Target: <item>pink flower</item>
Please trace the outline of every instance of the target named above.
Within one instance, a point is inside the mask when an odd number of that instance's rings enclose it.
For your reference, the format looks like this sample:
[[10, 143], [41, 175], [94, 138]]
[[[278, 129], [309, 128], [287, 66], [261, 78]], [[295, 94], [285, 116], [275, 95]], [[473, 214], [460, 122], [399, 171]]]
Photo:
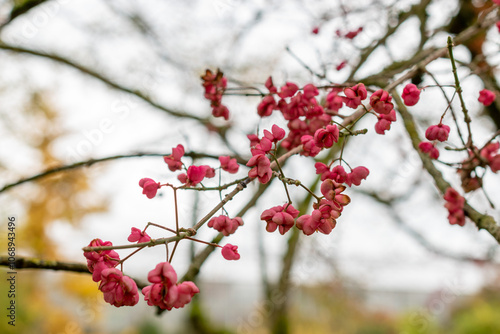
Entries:
[[500, 154], [496, 154], [490, 161], [490, 163], [489, 165], [491, 169], [494, 173], [498, 172], [500, 169]]
[[371, 95], [370, 100], [370, 105], [373, 107], [374, 111], [380, 114], [388, 114], [393, 110], [392, 97], [384, 90], [380, 89]]
[[490, 143], [481, 149], [480, 154], [482, 157], [489, 161], [493, 161], [492, 160], [498, 151], [500, 147], [500, 144], [497, 142], [493, 143]]
[[345, 88], [344, 91], [345, 96], [343, 99], [345, 104], [349, 107], [355, 109], [360, 105], [362, 100], [366, 99], [367, 95], [367, 92], [365, 87], [364, 84], [360, 83], [350, 88]]
[[271, 132], [267, 130], [264, 130], [264, 138], [260, 139], [259, 143], [255, 145], [255, 149], [252, 153], [252, 155], [265, 154], [269, 152], [273, 147], [273, 143], [276, 143], [281, 140], [285, 137], [285, 130], [274, 124], [272, 128]]
[[239, 260], [240, 258], [240, 254], [237, 252], [238, 246], [235, 246], [230, 244], [227, 244], [223, 247], [222, 248], [221, 253], [225, 260]]
[[406, 106], [412, 106], [416, 105], [419, 100], [420, 92], [420, 91], [415, 84], [409, 83], [404, 88], [402, 93], [402, 97]]
[[187, 173], [180, 174], [178, 177], [179, 180], [187, 186], [195, 186], [201, 182], [205, 177], [210, 178], [215, 177], [215, 170], [208, 165], [194, 166], [194, 165], [188, 167]]
[[380, 118], [375, 125], [375, 131], [377, 134], [384, 135], [385, 133], [385, 131], [390, 130], [391, 124], [391, 122], [387, 120]]
[[252, 178], [258, 178], [259, 182], [264, 184], [268, 182], [272, 175], [272, 171], [270, 167], [270, 162], [268, 158], [263, 154], [257, 154], [252, 157], [245, 166], [253, 167], [249, 172], [248, 176]]
[[231, 220], [228, 216], [221, 215], [217, 217], [213, 217], [208, 223], [208, 227], [211, 227], [220, 232], [225, 236], [229, 236], [231, 234], [235, 233], [236, 229], [240, 226], [243, 225], [243, 221], [241, 217], [237, 217]]
[[319, 203], [315, 203], [313, 204], [313, 208], [320, 211], [323, 219], [328, 219], [333, 220], [334, 223], [336, 223], [335, 219], [339, 218], [343, 209], [343, 205], [340, 204], [334, 201], [332, 201], [328, 200], [324, 198], [319, 201]]
[[279, 226], [279, 233], [283, 235], [294, 225], [294, 218], [298, 217], [299, 211], [294, 208], [291, 204], [287, 204], [283, 206], [276, 206], [266, 210], [262, 213], [260, 219], [267, 222], [266, 230], [269, 232], [274, 232]]
[[428, 140], [430, 141], [434, 140], [438, 140], [442, 142], [446, 141], [448, 138], [450, 130], [450, 127], [441, 123], [437, 124], [439, 125], [433, 125], [429, 127], [426, 131], [425, 135]]
[[226, 120], [230, 119], [229, 118], [229, 112], [228, 108], [224, 105], [221, 104], [213, 107], [212, 108], [212, 115], [215, 117], [222, 117]]
[[484, 90], [481, 90], [479, 96], [478, 101], [482, 103], [483, 105], [488, 106], [492, 104], [496, 97], [494, 92], [491, 91], [486, 89], [482, 89]]
[[255, 147], [258, 143], [259, 145], [260, 140], [256, 134], [251, 134], [247, 135], [247, 137], [250, 141], [250, 147]]
[[265, 87], [268, 89], [271, 94], [277, 93], [277, 88], [274, 86], [271, 75], [266, 81], [265, 83]]
[[255, 150], [252, 150], [252, 155], [262, 154], [266, 154], [271, 151], [272, 147], [272, 141], [265, 137], [260, 140], [259, 144], [256, 145]]
[[437, 159], [439, 156], [439, 152], [437, 148], [435, 147], [433, 143], [429, 142], [422, 142], [419, 144], [419, 148], [423, 153], [427, 153], [431, 159]]
[[175, 285], [168, 288], [163, 284], [157, 283], [144, 287], [141, 291], [145, 298], [145, 300], [149, 306], [157, 306], [163, 309], [171, 310], [176, 302], [178, 295], [178, 291]]
[[298, 91], [298, 87], [297, 85], [293, 83], [288, 82], [283, 86], [281, 87], [281, 91], [278, 93], [279, 97], [283, 98], [292, 97]]
[[449, 212], [448, 218], [451, 225], [452, 225], [456, 224], [460, 226], [464, 226], [465, 224], [465, 215], [463, 210], [456, 210], [458, 211]]
[[333, 111], [337, 113], [342, 106], [343, 104], [343, 98], [337, 95], [338, 91], [336, 89], [332, 89], [332, 91], [330, 91], [326, 97], [326, 108]]
[[316, 231], [320, 224], [320, 220], [322, 217], [321, 212], [318, 210], [314, 210], [311, 215], [304, 215], [300, 216], [297, 220], [297, 228], [301, 230], [302, 230], [305, 235], [310, 235], [314, 233]]
[[181, 283], [176, 286], [177, 292], [177, 298], [173, 306], [175, 308], [182, 308], [191, 301], [194, 295], [200, 292], [199, 288], [192, 282], [190, 281], [186, 281]]
[[328, 178], [332, 179], [333, 180], [338, 183], [344, 183], [347, 179], [347, 174], [344, 169], [341, 165], [336, 165], [338, 166], [333, 167]]
[[127, 306], [133, 306], [138, 303], [139, 297], [138, 289], [136, 283], [129, 276], [124, 276], [122, 272], [115, 268], [108, 268], [102, 271], [102, 280], [99, 286], [99, 290], [103, 292], [105, 301], [110, 304], [116, 307]]
[[[86, 260], [96, 261], [101, 260], [103, 256], [108, 255], [112, 252], [114, 251], [112, 250], [98, 250], [100, 251], [96, 251], [84, 252], [84, 256], [88, 259]], [[103, 242], [101, 239], [96, 238], [91, 241], [87, 247], [95, 247], [108, 246], [112, 246], [112, 242], [108, 241]]]
[[185, 152], [184, 147], [180, 144], [176, 146], [178, 147], [172, 148], [172, 154], [164, 157], [164, 160], [168, 167], [171, 171], [174, 171], [182, 169], [182, 164], [181, 159]]
[[167, 262], [161, 262], [148, 274], [148, 281], [153, 284], [142, 289], [142, 292], [145, 297], [145, 299], [150, 306], [157, 306], [163, 309], [171, 310], [173, 308], [181, 308], [191, 301], [191, 298], [200, 291], [193, 282], [188, 281], [180, 283], [177, 283], [177, 275], [173, 267]]
[[225, 171], [230, 172], [228, 173], [234, 174], [238, 172], [239, 166], [236, 159], [235, 158], [231, 159], [230, 156], [219, 156], [219, 160], [221, 165], [221, 168]]
[[258, 114], [262, 117], [269, 116], [272, 114], [273, 110], [277, 108], [277, 105], [275, 100], [273, 96], [271, 95], [266, 95], [260, 103], [257, 108]]
[[396, 114], [394, 109], [392, 109], [389, 114], [382, 114], [378, 115], [378, 120], [376, 124], [375, 125], [375, 130], [377, 134], [385, 135], [385, 131], [390, 130], [391, 124], [392, 122], [396, 121]]
[[328, 166], [320, 162], [315, 163], [316, 170], [316, 174], [321, 174], [321, 181], [328, 179], [330, 179], [339, 184], [344, 183], [350, 186], [353, 184], [356, 185], [360, 185], [361, 180], [366, 178], [369, 174], [369, 170], [365, 167], [361, 166], [352, 169], [351, 173], [347, 174], [342, 166], [339, 165], [334, 167], [331, 171]]
[[338, 204], [342, 206], [347, 206], [350, 202], [350, 198], [346, 195], [341, 193], [347, 188], [342, 185], [337, 183], [330, 179], [327, 179], [321, 183], [321, 192], [325, 198], [330, 201], [336, 202]]
[[227, 78], [223, 77], [223, 73], [219, 70], [214, 74], [211, 70], [207, 69], [205, 74], [201, 78], [203, 81], [202, 85], [205, 89], [205, 98], [211, 101], [212, 106], [220, 104], [221, 99], [226, 87], [227, 83]]
[[[89, 270], [92, 274], [92, 278], [94, 282], [99, 282], [101, 279], [101, 274], [104, 269], [111, 268], [115, 267], [119, 262], [120, 258], [118, 253], [113, 250], [101, 250], [99, 251], [84, 252], [84, 255], [87, 259], [87, 266]], [[100, 239], [93, 239], [88, 246], [89, 247], [112, 246], [112, 243], [109, 241], [104, 242]]]
[[347, 65], [347, 61], [345, 60], [343, 61], [336, 66], [336, 70], [339, 71], [345, 67]]
[[343, 37], [347, 39], [352, 39], [356, 37], [361, 31], [362, 33], [363, 27], [360, 27], [356, 30], [350, 31], [346, 33], [343, 33], [339, 30], [336, 31], [336, 35], [339, 37]]
[[337, 222], [333, 219], [323, 219], [321, 210], [314, 210], [311, 215], [304, 215], [300, 216], [297, 220], [297, 228], [303, 231], [304, 235], [311, 235], [315, 232], [318, 231], [324, 234], [330, 234]]
[[307, 85], [303, 87], [303, 97], [308, 100], [313, 98], [318, 95], [319, 95], [319, 92], [317, 88], [312, 84], [307, 84]]
[[216, 74], [215, 74], [207, 68], [205, 75], [201, 77], [203, 81], [203, 86], [205, 89], [205, 98], [211, 101], [212, 113], [213, 117], [223, 117], [226, 121], [229, 117], [229, 111], [226, 106], [222, 105], [221, 102], [222, 97], [227, 85], [227, 79], [223, 77], [223, 73], [218, 70]]
[[315, 156], [321, 151], [320, 147], [316, 146], [315, 141], [313, 137], [309, 135], [305, 135], [301, 137], [301, 141], [303, 146], [303, 152], [301, 152], [301, 155], [314, 157]]
[[285, 134], [285, 130], [274, 124], [272, 127], [272, 132], [267, 131], [269, 130], [264, 130], [264, 137], [271, 141], [272, 142], [276, 143], [284, 138]]
[[351, 171], [352, 172], [347, 175], [347, 179], [345, 182], [349, 187], [353, 184], [357, 186], [361, 185], [361, 180], [366, 179], [369, 174], [369, 170], [366, 167], [362, 166], [358, 166], [351, 170]]
[[155, 182], [153, 179], [148, 178], [144, 178], [139, 181], [139, 186], [143, 188], [143, 193], [150, 199], [156, 196], [157, 191], [160, 187], [160, 183]]
[[177, 279], [177, 275], [173, 267], [167, 262], [161, 262], [148, 274], [148, 281], [153, 284], [142, 289], [143, 296], [145, 294], [145, 299], [150, 306], [157, 306], [163, 309], [172, 309], [178, 296], [178, 291], [176, 287]]
[[444, 195], [444, 200], [446, 201], [445, 206], [448, 209], [449, 215], [448, 217], [450, 224], [457, 224], [464, 227], [465, 221], [465, 215], [463, 209], [465, 203], [465, 199], [454, 189], [450, 187], [446, 191]]
[[148, 281], [152, 283], [163, 283], [168, 286], [175, 285], [177, 281], [177, 275], [174, 269], [169, 262], [162, 262], [157, 264], [155, 268], [148, 273]]
[[333, 146], [333, 144], [338, 142], [339, 136], [339, 130], [337, 126], [335, 125], [327, 125], [325, 130], [322, 128], [317, 130], [314, 135], [314, 143], [317, 147], [322, 148], [329, 148]]
[[139, 243], [143, 242], [147, 242], [151, 240], [151, 238], [146, 232], [142, 232], [140, 229], [133, 227], [131, 229], [131, 233], [128, 238], [128, 241], [131, 242], [139, 242]]
[[321, 179], [322, 181], [328, 178], [332, 178], [330, 177], [331, 173], [330, 169], [326, 164], [319, 162], [315, 163], [316, 173], [317, 174], [321, 175]]

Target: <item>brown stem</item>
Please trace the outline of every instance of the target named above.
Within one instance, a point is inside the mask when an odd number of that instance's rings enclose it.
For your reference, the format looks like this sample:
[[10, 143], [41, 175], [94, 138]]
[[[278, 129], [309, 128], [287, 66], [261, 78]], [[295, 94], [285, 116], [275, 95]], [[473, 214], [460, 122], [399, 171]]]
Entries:
[[[84, 167], [89, 167], [95, 164], [104, 162], [109, 161], [128, 158], [151, 157], [161, 157], [171, 154], [169, 153], [134, 153], [132, 154], [120, 155], [116, 155], [103, 158], [86, 160], [75, 163], [68, 165], [61, 166], [50, 168], [38, 174], [29, 177], [23, 178], [13, 183], [7, 184], [0, 189], [0, 193], [15, 187], [22, 184], [40, 179], [60, 172], [67, 171]], [[218, 156], [201, 153], [193, 152], [188, 152], [183, 155], [188, 156], [192, 158], [200, 158], [204, 157], [207, 158], [218, 159]], [[244, 161], [238, 161], [241, 163]]]
[[[430, 157], [419, 150], [418, 146], [421, 141], [417, 131], [413, 117], [408, 111], [406, 107], [397, 92], [393, 90], [392, 95], [397, 104], [399, 112], [403, 119], [406, 130], [410, 138], [415, 151], [417, 151], [422, 161], [424, 167], [434, 180], [436, 186], [443, 195], [451, 185], [445, 180], [441, 172], [434, 165]], [[480, 229], [484, 229], [487, 231], [500, 243], [500, 227], [494, 219], [494, 218], [486, 214], [482, 214], [476, 210], [466, 202], [464, 206], [464, 212], [476, 225]]]

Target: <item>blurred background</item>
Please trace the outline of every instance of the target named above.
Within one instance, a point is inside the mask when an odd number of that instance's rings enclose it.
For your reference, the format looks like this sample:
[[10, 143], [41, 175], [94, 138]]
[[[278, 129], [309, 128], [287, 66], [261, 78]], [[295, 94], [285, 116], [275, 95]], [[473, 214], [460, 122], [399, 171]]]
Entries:
[[[7, 217], [16, 216], [17, 257], [85, 263], [81, 248], [96, 238], [124, 245], [132, 227], [142, 228], [149, 222], [175, 227], [172, 192], [164, 189], [151, 201], [142, 194], [137, 182], [144, 177], [175, 183], [177, 174], [170, 172], [160, 155], [115, 159], [57, 173], [9, 188], [5, 186], [55, 167], [114, 156], [141, 153], [170, 154], [172, 148], [182, 143], [187, 151], [250, 157], [246, 135], [286, 123], [278, 113], [262, 120], [255, 111], [261, 98], [242, 94], [222, 97], [231, 112], [230, 121], [212, 118], [209, 102], [204, 99], [200, 76], [208, 69], [224, 71], [230, 88], [255, 87], [265, 90], [263, 82], [271, 75], [277, 87], [291, 80], [299, 85], [358, 82], [396, 68], [395, 78], [405, 72], [426, 49], [446, 46], [446, 37], [455, 36], [478, 20], [478, 15], [492, 9], [492, 1], [407, 0], [311, 1], [238, 0], [190, 1], [0, 0], [0, 188], [0, 234], [1, 256], [7, 247]], [[226, 262], [216, 250], [204, 264], [195, 280], [201, 291], [186, 308], [157, 315], [142, 299], [135, 307], [114, 308], [104, 302], [89, 274], [29, 269], [19, 270], [17, 285], [17, 324], [14, 332], [4, 319], [0, 323], [0, 332], [35, 333], [500, 333], [500, 287], [498, 242], [469, 222], [463, 227], [449, 225], [441, 197], [414, 150], [399, 117], [384, 137], [372, 131], [376, 120], [366, 117], [356, 126], [368, 129], [368, 134], [351, 139], [342, 156], [352, 167], [365, 165], [371, 173], [361, 186], [345, 191], [352, 198], [331, 235], [316, 234], [309, 237], [292, 232], [284, 236], [267, 232], [259, 216], [264, 209], [287, 202], [281, 183], [273, 182], [243, 217], [245, 224], [226, 241], [238, 245], [242, 260]], [[476, 98], [484, 87], [498, 92], [499, 32], [493, 25], [455, 49], [464, 97], [473, 119], [472, 125], [477, 145], [482, 146], [500, 126], [500, 115], [495, 104], [485, 109]], [[190, 227], [220, 201], [218, 192], [179, 192], [180, 225]], [[409, 109], [424, 132], [428, 125], [435, 124], [449, 104], [439, 87], [423, 89], [419, 104]], [[484, 179], [484, 189], [464, 196], [479, 211], [500, 220], [500, 213], [487, 202], [500, 206], [499, 176], [490, 172]], [[156, 247], [140, 252], [125, 263], [124, 273], [146, 283], [148, 272], [164, 259], [164, 250]], [[418, 80], [419, 87], [440, 84], [451, 99], [454, 82], [449, 59], [436, 59]], [[284, 167], [285, 174], [309, 185], [317, 183], [313, 160], [294, 155]], [[191, 259], [204, 245], [181, 242], [172, 263], [180, 277], [187, 271]], [[255, 183], [225, 206], [231, 216], [242, 209], [260, 187]], [[293, 188], [290, 195], [303, 214], [311, 211], [306, 192]], [[445, 178], [459, 190], [460, 181], [454, 170], [439, 164]], [[455, 163], [464, 159], [463, 153], [442, 150], [441, 160]], [[222, 175], [222, 183], [246, 176], [248, 168], [241, 166], [237, 176]], [[210, 241], [217, 232], [203, 227], [196, 237]], [[1, 306], [8, 305], [6, 280], [1, 278]], [[168, 237], [162, 230], [147, 229], [152, 238]], [[192, 159], [195, 164], [219, 165], [212, 159]], [[363, 28], [353, 39], [345, 38], [345, 33]], [[460, 142], [453, 129], [449, 142]], [[450, 104], [460, 113], [457, 98]], [[217, 186], [216, 179], [204, 185]]]

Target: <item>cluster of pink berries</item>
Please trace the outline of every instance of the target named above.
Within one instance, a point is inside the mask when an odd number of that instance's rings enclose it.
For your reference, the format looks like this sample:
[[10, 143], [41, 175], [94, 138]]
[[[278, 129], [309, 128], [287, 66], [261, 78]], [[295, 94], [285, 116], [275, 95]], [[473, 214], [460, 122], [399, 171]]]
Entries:
[[446, 190], [444, 197], [445, 202], [446, 200], [445, 206], [448, 210], [449, 214], [448, 219], [451, 225], [457, 224], [461, 226], [465, 226], [465, 214], [463, 208], [465, 203], [465, 199], [454, 189], [450, 187]]
[[[342, 107], [356, 109], [361, 106], [366, 112], [376, 116], [375, 132], [383, 135], [397, 119], [390, 93], [381, 89], [372, 93], [369, 99], [369, 107], [362, 102], [368, 98], [368, 91], [362, 83], [342, 89], [338, 87], [329, 87], [323, 103], [318, 102], [319, 88], [312, 84], [307, 84], [301, 89], [295, 83], [287, 82], [278, 90], [270, 76], [265, 83], [268, 93], [264, 95], [257, 107], [257, 114], [262, 117], [268, 117], [277, 109], [287, 122], [288, 132], [274, 124], [270, 130], [264, 130], [261, 138], [255, 134], [249, 135], [251, 157], [245, 165], [250, 168], [247, 176], [264, 184], [269, 182], [275, 174], [285, 183], [297, 184], [295, 180], [285, 178], [280, 167], [278, 173], [271, 168], [273, 158], [279, 168], [277, 153], [280, 146], [289, 151], [301, 145], [300, 155], [313, 157], [337, 143], [340, 137], [353, 134], [348, 130], [341, 132], [333, 118], [339, 116]], [[347, 186], [358, 186], [370, 173], [365, 166], [350, 168], [348, 173], [340, 160], [338, 165], [333, 165], [336, 159], [328, 165], [319, 162], [315, 163], [316, 173], [321, 176], [321, 197], [314, 195], [317, 201], [313, 205], [312, 214], [302, 214], [290, 202], [264, 210], [260, 218], [265, 222], [268, 233], [278, 231], [283, 235], [295, 226], [307, 236], [317, 232], [329, 235], [335, 227], [344, 207], [352, 201], [344, 192]], [[115, 267], [122, 262], [114, 250], [84, 252], [89, 269], [108, 303], [118, 307], [135, 305], [139, 300], [136, 283]], [[168, 310], [185, 306], [199, 290], [193, 282], [177, 282], [177, 274], [169, 262], [161, 262], [147, 275], [151, 285], [141, 289], [147, 303]], [[164, 159], [170, 171], [185, 171], [177, 176], [182, 185], [178, 188], [146, 178], [140, 179], [139, 184], [147, 198], [154, 198], [161, 187], [170, 186], [175, 190], [190, 187], [195, 187], [205, 179], [215, 177], [216, 169], [207, 165], [186, 167], [182, 160], [185, 153], [184, 147], [179, 144]], [[472, 175], [476, 167], [490, 167], [493, 172], [500, 170], [499, 143], [489, 143], [480, 150], [470, 153], [469, 159], [463, 162], [459, 171], [464, 189], [469, 192], [481, 186], [481, 179]], [[220, 103], [228, 82], [219, 70], [215, 74], [208, 69], [202, 78], [206, 98], [211, 101], [213, 116], [229, 119], [229, 109]], [[427, 141], [420, 143], [419, 148], [433, 159], [439, 158], [439, 152], [435, 145], [448, 139], [451, 129], [441, 121], [436, 125], [430, 126], [425, 133]], [[465, 225], [465, 216], [463, 209], [466, 200], [450, 187], [444, 196], [451, 224]], [[243, 221], [240, 217], [230, 218], [226, 214], [210, 218], [207, 225], [226, 236], [234, 234]], [[403, 88], [402, 98], [406, 106], [414, 106], [419, 101], [421, 90], [412, 83]], [[238, 172], [240, 166], [235, 158], [219, 156], [220, 170], [233, 174]], [[147, 232], [132, 228], [128, 241], [142, 243], [152, 241]], [[239, 260], [238, 246], [227, 244], [220, 251], [226, 260]], [[495, 100], [495, 93], [483, 89], [478, 100], [486, 106]], [[94, 239], [89, 247], [112, 246], [111, 242]], [[338, 35], [345, 38], [354, 38], [362, 29], [355, 31]]]
[[[122, 272], [114, 267], [119, 264], [120, 259], [118, 254], [113, 250], [103, 250], [99, 251], [84, 252], [84, 255], [87, 259], [87, 266], [92, 275], [94, 282], [100, 282], [99, 289], [103, 292], [105, 301], [117, 307], [126, 306], [134, 306], [139, 300], [138, 288], [134, 280], [127, 276], [124, 276]], [[103, 242], [101, 239], [95, 239], [90, 242], [89, 247], [112, 246], [110, 241]]]
[[148, 275], [148, 281], [152, 284], [143, 288], [142, 292], [148, 305], [153, 306], [157, 306], [162, 309], [182, 308], [189, 303], [194, 295], [200, 292], [197, 286], [192, 281], [185, 281], [181, 283], [177, 283], [177, 275], [173, 267], [167, 262], [160, 262]]
[[[139, 300], [139, 294], [137, 285], [135, 281], [116, 268], [120, 261], [119, 255], [113, 250], [101, 250], [95, 251], [83, 252], [87, 260], [87, 266], [92, 275], [94, 282], [100, 282], [99, 290], [103, 292], [104, 300], [108, 303], [116, 307], [127, 306], [133, 306], [137, 304]], [[161, 262], [148, 275], [148, 281], [153, 284], [143, 288], [142, 292], [148, 305], [154, 305], [164, 309], [181, 308], [186, 305], [199, 290], [193, 282], [186, 281], [181, 283], [177, 283], [177, 276], [175, 271], [171, 265], [167, 262]], [[131, 242], [149, 242], [151, 239], [145, 232], [133, 227], [131, 233], [128, 239]], [[237, 251], [230, 243], [224, 250], [224, 257], [232, 259], [238, 256]], [[113, 246], [110, 241], [103, 242], [101, 239], [93, 239], [87, 247]], [[230, 254], [226, 255], [229, 249]]]
[[475, 152], [469, 151], [469, 157], [462, 162], [461, 167], [457, 171], [460, 177], [462, 183], [462, 187], [466, 193], [479, 189], [482, 185], [482, 177], [477, 176], [482, 173], [476, 173], [476, 168], [490, 168], [492, 172], [497, 173], [500, 169], [500, 155], [498, 152], [500, 145], [498, 142], [489, 142], [480, 150], [475, 149]]
[[207, 68], [205, 75], [201, 77], [203, 81], [203, 85], [205, 89], [205, 98], [211, 101], [212, 113], [213, 117], [222, 117], [227, 121], [229, 117], [229, 111], [227, 107], [221, 103], [222, 96], [226, 88], [227, 84], [227, 79], [223, 77], [223, 73], [218, 70], [215, 74]]

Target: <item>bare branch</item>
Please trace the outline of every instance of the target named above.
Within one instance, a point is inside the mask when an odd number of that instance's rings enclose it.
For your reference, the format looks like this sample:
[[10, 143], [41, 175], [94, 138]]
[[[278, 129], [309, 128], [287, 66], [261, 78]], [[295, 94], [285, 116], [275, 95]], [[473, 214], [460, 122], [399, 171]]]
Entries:
[[488, 258], [483, 259], [464, 255], [457, 254], [443, 250], [435, 246], [420, 233], [409, 225], [405, 223], [404, 219], [398, 214], [398, 210], [394, 207], [396, 203], [401, 201], [406, 196], [400, 196], [388, 199], [384, 199], [374, 192], [370, 192], [357, 189], [357, 192], [368, 196], [377, 202], [385, 206], [389, 209], [389, 213], [400, 228], [411, 237], [430, 252], [440, 256], [459, 261], [479, 263], [491, 261], [493, 254], [489, 254]]
[[[403, 119], [406, 130], [412, 142], [413, 147], [418, 153], [422, 161], [424, 167], [434, 180], [437, 188], [443, 195], [451, 186], [444, 178], [441, 172], [435, 166], [429, 156], [423, 153], [419, 150], [418, 146], [421, 141], [417, 131], [413, 117], [408, 111], [406, 107], [397, 92], [394, 89], [391, 93], [398, 106], [398, 110]], [[500, 243], [500, 227], [494, 219], [494, 218], [486, 214], [482, 214], [476, 210], [466, 202], [464, 206], [464, 212], [476, 225], [480, 229], [484, 229], [487, 231]]]
[[20, 16], [25, 14], [32, 9], [50, 0], [27, 0], [25, 1], [18, 1], [14, 2], [14, 5], [11, 10], [9, 18], [4, 22], [0, 25], [0, 30], [4, 27], [10, 23], [16, 18]]
[[205, 118], [201, 118], [197, 116], [190, 114], [173, 110], [162, 105], [154, 101], [150, 98], [146, 96], [146, 94], [138, 90], [121, 85], [115, 82], [90, 68], [87, 67], [67, 58], [58, 55], [35, 50], [22, 47], [23, 46], [15, 46], [6, 44], [3, 40], [0, 44], [0, 49], [14, 52], [22, 54], [27, 54], [36, 56], [47, 59], [66, 65], [92, 77], [117, 90], [128, 93], [137, 97], [152, 106], [172, 116], [182, 118], [192, 119], [204, 124], [208, 124], [209, 120]]
[[[366, 84], [373, 84], [381, 87], [385, 86], [390, 79], [409, 68], [409, 70], [397, 80], [393, 82], [385, 88], [388, 92], [404, 81], [409, 79], [418, 74], [420, 69], [424, 69], [427, 64], [438, 58], [446, 56], [448, 50], [446, 46], [441, 48], [429, 48], [419, 52], [409, 59], [401, 62], [395, 63], [376, 74], [360, 80]], [[454, 42], [455, 45], [462, 44], [474, 37], [477, 33], [486, 29], [497, 22], [498, 18], [495, 16], [480, 21], [471, 26], [455, 37]]]
[[[146, 153], [138, 153], [123, 155], [119, 155], [111, 156], [103, 158], [95, 159], [91, 159], [79, 162], [69, 165], [60, 166], [48, 169], [38, 174], [29, 177], [23, 178], [15, 182], [8, 184], [4, 186], [0, 189], [0, 193], [17, 186], [22, 184], [40, 179], [51, 175], [57, 173], [61, 172], [75, 169], [83, 167], [89, 167], [97, 163], [127, 158], [147, 157], [148, 156], [153, 157], [157, 157], [169, 155], [171, 153]], [[192, 158], [207, 158], [218, 159], [218, 156], [201, 153], [193, 152], [188, 152], [183, 155], [188, 156]], [[237, 157], [238, 162], [243, 164], [247, 162], [241, 159], [242, 158]]]
[[[0, 256], [0, 266], [11, 267], [13, 264], [15, 268], [14, 271], [20, 269], [39, 269], [61, 271], [80, 273], [91, 274], [88, 269], [86, 264], [81, 263], [65, 262], [62, 261], [44, 260], [36, 258], [20, 257], [16, 257], [13, 262], [10, 261], [8, 256]], [[147, 284], [136, 279], [134, 279], [139, 289], [141, 289], [147, 285]]]

